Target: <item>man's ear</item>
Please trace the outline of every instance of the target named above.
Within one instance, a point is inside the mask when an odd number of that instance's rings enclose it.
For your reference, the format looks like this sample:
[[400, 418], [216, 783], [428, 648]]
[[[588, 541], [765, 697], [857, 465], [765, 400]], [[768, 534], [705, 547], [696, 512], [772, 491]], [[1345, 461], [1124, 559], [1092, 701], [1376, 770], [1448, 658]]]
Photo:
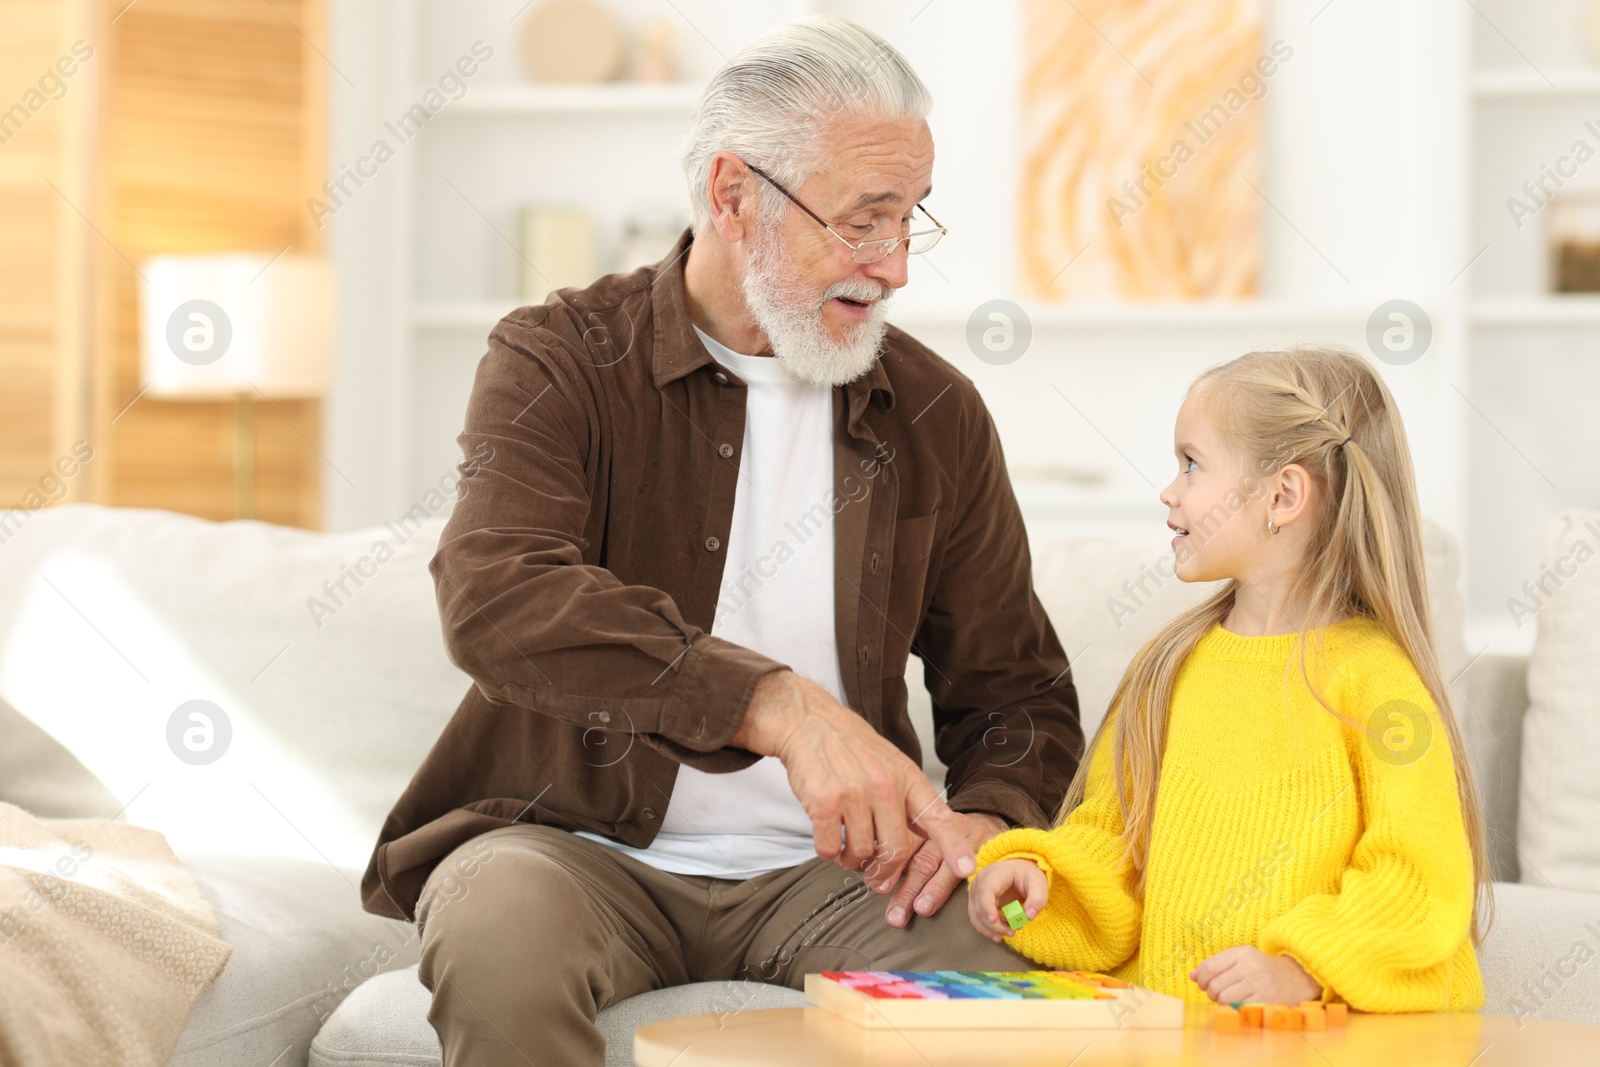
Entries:
[[736, 244], [750, 235], [756, 206], [756, 197], [753, 190], [755, 176], [737, 156], [730, 152], [722, 151], [712, 157], [706, 190], [711, 224], [727, 244]]
[[1268, 505], [1268, 513], [1275, 526], [1280, 528], [1312, 514], [1312, 503], [1313, 483], [1308, 471], [1299, 463], [1292, 463], [1281, 468], [1272, 484], [1272, 495]]

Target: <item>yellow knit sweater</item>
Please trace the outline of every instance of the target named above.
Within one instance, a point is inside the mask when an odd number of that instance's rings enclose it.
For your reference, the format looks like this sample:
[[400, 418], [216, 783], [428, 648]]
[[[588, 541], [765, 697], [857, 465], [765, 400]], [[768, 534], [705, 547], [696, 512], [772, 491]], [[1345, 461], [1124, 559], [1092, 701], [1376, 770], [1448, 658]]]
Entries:
[[1362, 727], [1348, 726], [1315, 701], [1299, 674], [1295, 635], [1239, 636], [1218, 625], [1203, 637], [1175, 679], [1142, 902], [1132, 893], [1106, 733], [1093, 754], [1085, 801], [1055, 830], [1021, 828], [997, 835], [978, 852], [978, 868], [1006, 858], [1028, 858], [1045, 869], [1051, 885], [1046, 909], [1008, 940], [1015, 949], [1047, 967], [1101, 971], [1195, 1002], [1207, 999], [1188, 974], [1199, 962], [1228, 947], [1249, 944], [1270, 955], [1290, 955], [1334, 998], [1366, 1011], [1477, 1011], [1485, 998], [1469, 931], [1476, 893], [1450, 746], [1435, 705], [1401, 646], [1375, 621], [1357, 617], [1312, 634], [1311, 678], [1328, 702]]

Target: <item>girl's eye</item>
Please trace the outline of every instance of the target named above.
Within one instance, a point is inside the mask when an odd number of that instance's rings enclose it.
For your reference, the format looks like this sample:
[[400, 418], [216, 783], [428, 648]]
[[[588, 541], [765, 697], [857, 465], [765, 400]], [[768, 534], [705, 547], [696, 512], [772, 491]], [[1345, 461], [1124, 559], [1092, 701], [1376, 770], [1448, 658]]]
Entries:
[[1184, 466], [1185, 473], [1189, 473], [1197, 466], [1196, 462], [1190, 457], [1185, 457], [1185, 468]]

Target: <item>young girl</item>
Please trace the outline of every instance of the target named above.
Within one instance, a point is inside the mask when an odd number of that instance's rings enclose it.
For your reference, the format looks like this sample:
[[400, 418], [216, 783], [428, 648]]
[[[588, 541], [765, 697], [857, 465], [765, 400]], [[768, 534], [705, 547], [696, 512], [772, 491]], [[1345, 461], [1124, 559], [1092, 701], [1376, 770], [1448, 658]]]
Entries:
[[1254, 352], [1207, 371], [1191, 386], [1175, 424], [1178, 475], [1164, 491], [1179, 578], [1187, 582], [1229, 579], [1215, 595], [1166, 624], [1130, 663], [1052, 829], [1016, 828], [986, 842], [970, 883], [969, 912], [973, 925], [996, 941], [1011, 933], [997, 906], [1020, 898], [1030, 921], [1009, 938], [1014, 948], [1050, 968], [1099, 970], [1187, 1000], [1286, 1002], [1338, 999], [1362, 1011], [1477, 1011], [1484, 995], [1474, 951], [1479, 894], [1490, 904], [1479, 806], [1435, 649], [1413, 472], [1401, 419], [1389, 391], [1367, 363], [1347, 350]]

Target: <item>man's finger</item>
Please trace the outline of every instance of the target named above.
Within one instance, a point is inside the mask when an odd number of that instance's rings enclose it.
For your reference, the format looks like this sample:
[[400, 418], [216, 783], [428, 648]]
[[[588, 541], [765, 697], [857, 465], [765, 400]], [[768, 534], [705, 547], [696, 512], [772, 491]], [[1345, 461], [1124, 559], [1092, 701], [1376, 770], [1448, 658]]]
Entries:
[[897, 849], [880, 841], [872, 859], [862, 871], [864, 881], [876, 893], [888, 893], [893, 890], [901, 875], [924, 842], [920, 836], [912, 835], [905, 847]]
[[894, 895], [886, 911], [886, 918], [891, 925], [902, 928], [909, 921], [913, 903], [918, 896], [943, 867], [942, 858], [936, 847], [926, 842], [912, 857], [906, 868], [905, 879]]
[[963, 832], [963, 821], [939, 796], [925, 778], [913, 782], [907, 796], [907, 812], [914, 826], [938, 848], [947, 864], [952, 868], [957, 876], [964, 878], [971, 875], [976, 868], [974, 850]]
[[876, 845], [878, 849], [885, 850], [892, 856], [910, 858], [914, 853], [913, 841], [918, 837], [908, 826], [907, 814], [900, 799], [891, 793], [874, 793], [872, 800], [872, 811], [876, 833]]
[[954, 873], [947, 864], [941, 863], [936, 872], [913, 902], [913, 907], [917, 914], [927, 916], [935, 914], [948, 900], [954, 889], [965, 880]]
[[848, 870], [859, 870], [868, 863], [876, 849], [871, 809], [866, 806], [851, 804], [846, 807], [844, 814], [845, 838], [843, 849], [837, 860], [838, 864]]
[[813, 838], [814, 848], [818, 856], [829, 861], [836, 861], [842, 851], [841, 830], [843, 825], [838, 814], [832, 811], [813, 815]]

